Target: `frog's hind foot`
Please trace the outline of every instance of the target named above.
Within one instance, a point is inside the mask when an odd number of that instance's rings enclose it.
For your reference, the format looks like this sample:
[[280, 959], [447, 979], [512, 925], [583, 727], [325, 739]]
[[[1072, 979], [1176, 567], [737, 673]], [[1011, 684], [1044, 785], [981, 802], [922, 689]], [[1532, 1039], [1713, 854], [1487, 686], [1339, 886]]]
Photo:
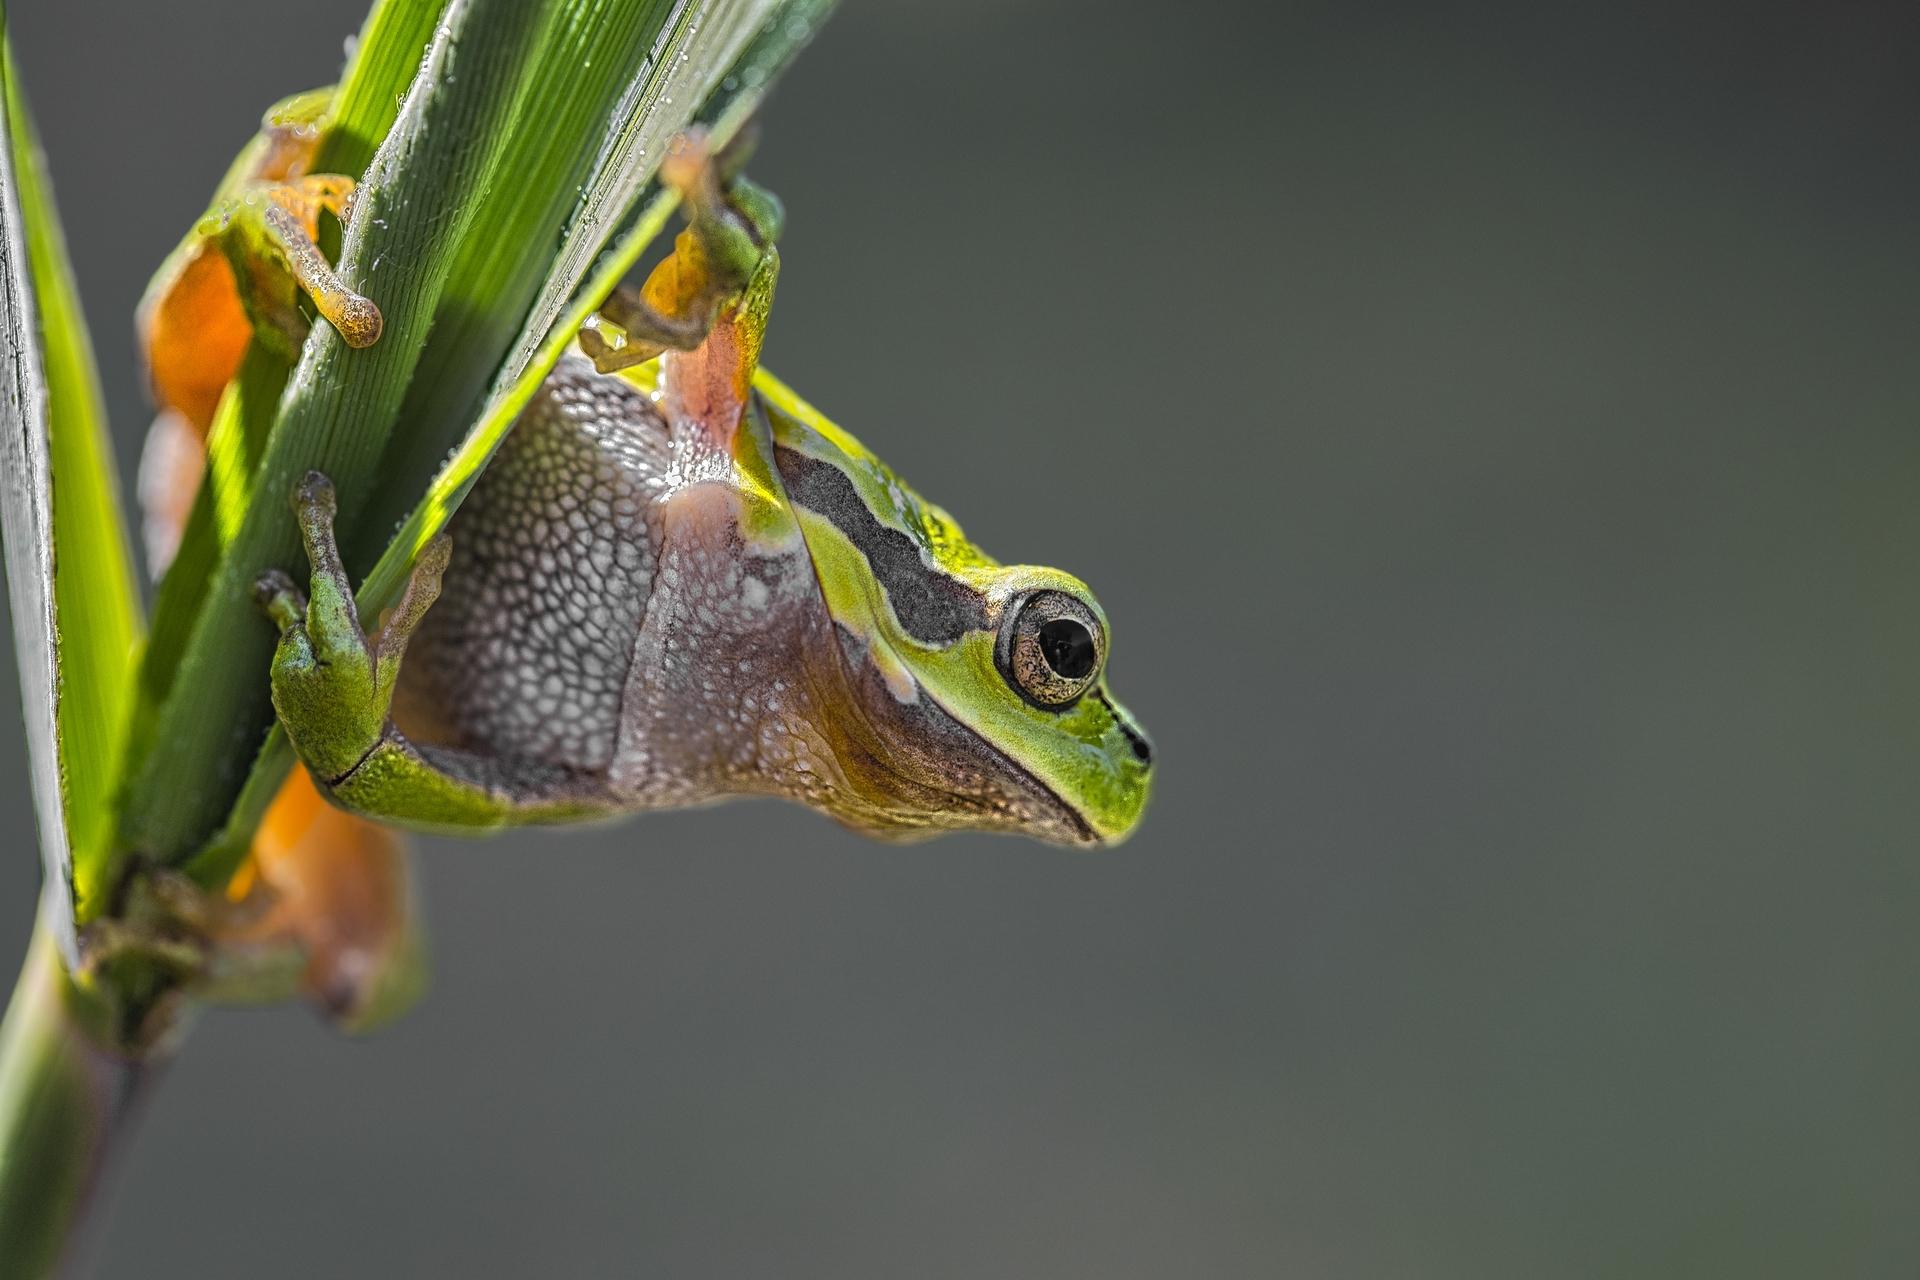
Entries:
[[310, 175], [266, 189], [269, 205], [264, 212], [265, 222], [277, 248], [284, 254], [292, 273], [315, 307], [350, 347], [365, 348], [376, 342], [383, 328], [382, 314], [372, 301], [343, 285], [318, 247], [318, 214], [323, 209], [334, 214], [344, 228], [350, 220], [357, 187], [353, 179], [339, 174]]
[[332, 484], [319, 472], [309, 472], [296, 488], [292, 501], [312, 571], [305, 593], [286, 573], [271, 569], [256, 582], [256, 600], [281, 633], [272, 664], [272, 691], [275, 707], [301, 755], [324, 785], [346, 776], [380, 744], [387, 732], [393, 691], [408, 640], [437, 596], [450, 552], [450, 540], [442, 534], [421, 550], [401, 599], [374, 640], [364, 631], [334, 534], [336, 500]]
[[364, 348], [378, 341], [384, 322], [377, 304], [343, 284], [317, 244], [320, 212], [331, 212], [345, 226], [351, 218], [356, 186], [350, 177], [319, 173], [276, 182], [254, 182], [202, 224], [204, 233], [216, 239], [228, 257], [243, 303], [256, 331], [274, 340], [290, 357], [305, 338], [308, 325], [297, 304], [294, 286], [308, 295], [315, 309], [351, 347]]
[[[662, 181], [679, 191], [688, 224], [676, 239], [673, 252], [659, 263], [639, 289], [623, 286], [610, 296], [579, 336], [579, 344], [602, 374], [637, 365], [670, 351], [693, 351], [705, 341], [724, 309], [738, 301], [759, 275], [777, 270], [776, 242], [784, 219], [779, 200], [738, 173], [750, 145], [744, 140], [716, 154], [708, 151], [703, 133], [681, 135], [661, 168]], [[602, 321], [621, 331], [610, 340]]]

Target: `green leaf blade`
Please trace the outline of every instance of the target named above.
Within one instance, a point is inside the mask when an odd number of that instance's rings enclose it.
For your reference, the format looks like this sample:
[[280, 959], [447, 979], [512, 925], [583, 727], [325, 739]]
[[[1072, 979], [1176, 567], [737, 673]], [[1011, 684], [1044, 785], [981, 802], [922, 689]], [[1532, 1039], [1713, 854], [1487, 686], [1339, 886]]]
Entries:
[[56, 940], [71, 964], [75, 914], [106, 895], [113, 817], [142, 622], [97, 372], [37, 141], [9, 52], [5, 60], [4, 202], [6, 258], [5, 326], [14, 339], [7, 354], [7, 560], [48, 891], [65, 897], [56, 916]]
[[332, 108], [329, 129], [318, 150], [311, 170], [315, 172], [357, 175], [364, 172], [398, 116], [404, 88], [411, 82], [448, 6], [448, 0], [377, 0], [353, 44], [351, 57]]

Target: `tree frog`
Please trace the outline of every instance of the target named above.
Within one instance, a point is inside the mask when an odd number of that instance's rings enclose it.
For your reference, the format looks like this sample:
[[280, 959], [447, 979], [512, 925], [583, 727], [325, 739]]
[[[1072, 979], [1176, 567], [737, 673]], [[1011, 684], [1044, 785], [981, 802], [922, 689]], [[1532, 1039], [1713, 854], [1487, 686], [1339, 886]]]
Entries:
[[263, 576], [258, 597], [281, 632], [270, 680], [277, 713], [320, 791], [337, 805], [386, 823], [441, 832], [596, 818], [762, 793], [795, 799], [869, 835], [908, 839], [958, 827], [1015, 832], [1066, 845], [1109, 846], [1133, 831], [1148, 797], [1153, 750], [1107, 685], [1110, 625], [1087, 586], [1059, 569], [997, 563], [856, 440], [757, 366], [778, 270], [778, 202], [691, 143], [677, 151], [663, 175], [680, 189], [688, 225], [639, 291], [618, 291], [530, 403], [442, 538], [422, 553], [403, 597], [372, 637], [363, 633], [333, 535], [334, 494], [324, 475], [310, 474], [292, 497], [310, 562], [305, 589], [282, 571]]

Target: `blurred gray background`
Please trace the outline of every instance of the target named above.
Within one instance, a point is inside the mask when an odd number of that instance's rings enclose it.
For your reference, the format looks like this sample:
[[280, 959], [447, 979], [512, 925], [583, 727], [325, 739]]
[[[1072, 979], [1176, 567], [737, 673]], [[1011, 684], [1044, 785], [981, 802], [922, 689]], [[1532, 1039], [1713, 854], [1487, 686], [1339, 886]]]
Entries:
[[[1153, 732], [1164, 764], [1146, 828], [1121, 851], [1088, 856], [969, 836], [906, 850], [869, 845], [802, 811], [762, 804], [423, 850], [438, 986], [413, 1017], [365, 1043], [341, 1040], [300, 1009], [208, 1014], [163, 1089], [127, 1168], [103, 1266], [106, 1276], [1208, 1277], [1914, 1275], [1920, 1262], [1920, 366], [1916, 346], [1920, 38], [1905, 6], [1192, 5], [848, 2], [775, 97], [755, 173], [787, 198], [791, 224], [769, 364], [957, 514], [998, 555], [1061, 564], [1094, 583], [1118, 628], [1113, 684]], [[269, 101], [333, 77], [362, 0], [40, 3], [9, 6], [102, 355], [124, 464], [147, 420], [129, 337], [132, 302]], [[25, 944], [36, 882], [28, 788], [7, 731], [0, 952]]]

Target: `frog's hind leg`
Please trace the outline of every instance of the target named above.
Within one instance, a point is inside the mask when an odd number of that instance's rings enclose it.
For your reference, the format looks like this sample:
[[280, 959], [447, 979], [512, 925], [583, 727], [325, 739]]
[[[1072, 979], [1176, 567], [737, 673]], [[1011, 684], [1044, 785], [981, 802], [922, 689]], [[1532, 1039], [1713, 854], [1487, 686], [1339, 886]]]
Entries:
[[265, 194], [270, 203], [264, 212], [265, 223], [302, 289], [306, 291], [321, 315], [338, 331], [350, 347], [363, 348], [374, 344], [383, 328], [383, 318], [376, 304], [343, 285], [318, 248], [318, 214], [323, 209], [333, 214], [344, 227], [349, 220], [357, 187], [353, 180], [340, 174], [310, 175], [268, 188]]
[[[662, 169], [662, 179], [680, 192], [689, 224], [676, 239], [673, 252], [657, 265], [640, 289], [622, 287], [605, 301], [595, 322], [578, 336], [581, 347], [603, 374], [637, 365], [669, 351], [691, 352], [703, 344], [724, 312], [751, 293], [769, 296], [777, 263], [776, 242], [785, 216], [776, 198], [738, 173], [747, 149], [744, 143], [710, 156], [701, 136], [680, 137]], [[619, 342], [610, 341], [596, 321], [607, 321], [621, 331]]]
[[362, 628], [351, 584], [341, 559], [333, 529], [337, 503], [332, 485], [322, 473], [309, 472], [296, 488], [292, 502], [310, 565], [309, 591], [303, 592], [285, 572], [271, 571], [256, 584], [257, 599], [281, 632], [272, 667], [274, 703], [302, 756], [323, 786], [338, 783], [362, 764], [392, 730], [389, 714], [395, 684], [409, 639], [436, 598], [450, 553], [450, 540], [441, 534], [420, 551], [401, 598], [372, 640]]
[[409, 741], [390, 719], [393, 690], [409, 639], [437, 597], [451, 547], [444, 534], [422, 549], [400, 602], [388, 613], [374, 640], [363, 630], [333, 534], [334, 494], [328, 479], [314, 471], [297, 486], [293, 501], [311, 567], [310, 590], [304, 593], [283, 571], [268, 572], [256, 585], [256, 599], [281, 632], [271, 671], [274, 708], [320, 791], [339, 806], [374, 819], [427, 830], [475, 832], [520, 822], [560, 821], [609, 812], [613, 806], [602, 779], [532, 761], [504, 759]]
[[257, 182], [232, 199], [202, 226], [206, 233], [217, 238], [229, 259], [242, 301], [257, 333], [277, 339], [284, 354], [293, 356], [308, 327], [296, 304], [295, 286], [307, 293], [317, 311], [354, 348], [366, 347], [378, 340], [384, 322], [377, 305], [342, 282], [317, 245], [319, 212], [326, 209], [345, 223], [351, 216], [355, 186], [352, 178], [322, 173], [275, 183]]

